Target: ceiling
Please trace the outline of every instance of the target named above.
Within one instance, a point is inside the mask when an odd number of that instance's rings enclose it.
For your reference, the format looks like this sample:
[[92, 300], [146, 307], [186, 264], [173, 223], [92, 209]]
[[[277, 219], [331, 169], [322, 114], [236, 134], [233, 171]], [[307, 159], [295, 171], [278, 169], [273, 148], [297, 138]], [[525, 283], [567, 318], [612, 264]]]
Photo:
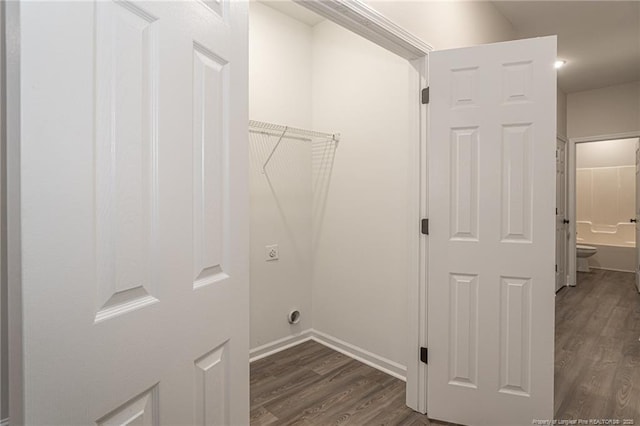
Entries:
[[613, 1], [493, 1], [494, 6], [513, 24], [519, 38], [525, 38], [558, 34], [558, 58], [566, 60], [566, 65], [558, 71], [558, 82], [563, 91], [569, 93], [636, 81], [640, 81], [640, 1]]
[[[558, 35], [558, 58], [566, 60], [566, 65], [558, 71], [558, 82], [564, 92], [569, 93], [626, 83], [640, 80], [640, 1], [619, 1], [611, 0], [589, 1], [492, 1], [496, 8], [514, 27], [517, 38], [526, 38], [550, 35]], [[321, 23], [324, 18], [290, 1], [259, 0], [277, 10], [311, 26]]]
[[323, 17], [291, 1], [257, 0], [284, 14], [289, 16], [310, 26], [314, 26], [319, 23], [325, 20]]

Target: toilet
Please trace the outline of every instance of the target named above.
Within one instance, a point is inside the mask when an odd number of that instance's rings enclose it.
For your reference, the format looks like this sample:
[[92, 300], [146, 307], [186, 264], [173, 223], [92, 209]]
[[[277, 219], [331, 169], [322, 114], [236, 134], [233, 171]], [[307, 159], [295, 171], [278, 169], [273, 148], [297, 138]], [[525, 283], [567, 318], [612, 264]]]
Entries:
[[589, 264], [587, 259], [597, 253], [597, 248], [590, 246], [577, 244], [576, 248], [577, 254], [577, 271], [582, 272], [590, 272]]

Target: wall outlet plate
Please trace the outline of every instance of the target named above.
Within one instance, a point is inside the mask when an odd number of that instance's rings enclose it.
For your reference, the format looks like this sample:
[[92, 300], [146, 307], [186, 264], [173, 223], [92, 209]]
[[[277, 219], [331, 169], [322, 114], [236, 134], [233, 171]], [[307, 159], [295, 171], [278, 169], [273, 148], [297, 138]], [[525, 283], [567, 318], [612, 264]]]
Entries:
[[271, 261], [278, 260], [279, 258], [279, 249], [277, 244], [273, 245], [269, 245], [265, 246], [265, 260], [267, 261]]

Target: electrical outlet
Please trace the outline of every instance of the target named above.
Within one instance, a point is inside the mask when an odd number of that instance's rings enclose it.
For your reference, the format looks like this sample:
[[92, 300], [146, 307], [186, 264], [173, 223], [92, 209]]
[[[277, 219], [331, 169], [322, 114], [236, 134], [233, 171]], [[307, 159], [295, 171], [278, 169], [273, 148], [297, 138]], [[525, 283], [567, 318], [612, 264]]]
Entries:
[[279, 249], [277, 244], [273, 245], [269, 245], [265, 246], [265, 260], [267, 261], [271, 261], [278, 260], [279, 258]]

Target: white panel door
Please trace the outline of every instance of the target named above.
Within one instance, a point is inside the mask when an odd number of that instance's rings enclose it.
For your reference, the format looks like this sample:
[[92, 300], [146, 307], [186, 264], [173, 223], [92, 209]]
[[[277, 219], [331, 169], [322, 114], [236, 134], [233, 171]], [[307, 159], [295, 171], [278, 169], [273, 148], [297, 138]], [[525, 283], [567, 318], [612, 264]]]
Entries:
[[636, 150], [636, 157], [635, 162], [636, 166], [635, 183], [635, 189], [636, 193], [635, 202], [636, 203], [635, 208], [636, 213], [635, 218], [635, 231], [636, 253], [636, 287], [640, 293], [640, 225], [637, 220], [640, 220], [640, 142], [639, 140]]
[[566, 154], [566, 141], [562, 139], [558, 138], [556, 152], [556, 215], [556, 267], [555, 290], [557, 291], [566, 285], [567, 274], [566, 271], [567, 267], [568, 223], [566, 217]]
[[427, 413], [429, 417], [469, 425], [530, 425], [533, 419], [551, 419], [553, 415], [555, 215], [556, 179], [556, 75], [553, 66], [556, 53], [556, 36], [433, 52], [430, 59], [429, 200], [430, 229], [428, 271], [428, 372]]
[[248, 298], [247, 71], [247, 4], [225, 0], [184, 2], [23, 2], [20, 7], [21, 151], [23, 343], [23, 412], [12, 412], [12, 422], [34, 425], [128, 425], [205, 425], [248, 424]]

